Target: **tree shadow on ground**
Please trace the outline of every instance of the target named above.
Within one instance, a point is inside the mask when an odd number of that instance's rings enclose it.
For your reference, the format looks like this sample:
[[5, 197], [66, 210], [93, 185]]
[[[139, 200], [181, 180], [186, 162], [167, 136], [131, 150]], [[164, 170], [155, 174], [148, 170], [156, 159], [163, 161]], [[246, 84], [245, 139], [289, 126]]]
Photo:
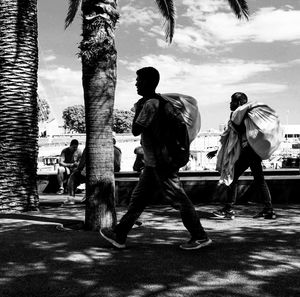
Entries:
[[147, 212], [143, 218], [144, 223], [141, 227], [133, 229], [129, 236], [127, 249], [120, 251], [110, 247], [96, 232], [78, 231], [58, 231], [55, 225], [44, 221], [41, 225], [27, 219], [26, 224], [21, 225], [14, 221], [10, 222], [11, 228], [1, 230], [1, 261], [0, 296], [104, 296], [114, 297], [123, 296], [229, 296], [299, 296], [299, 290], [299, 228], [299, 210], [294, 209], [289, 218], [285, 218], [271, 223], [239, 221], [240, 225], [225, 221], [226, 226], [216, 227], [216, 223], [209, 220], [203, 221], [215, 243], [211, 246], [197, 251], [181, 251], [178, 246], [187, 235], [182, 226], [178, 213], [165, 208], [155, 208]]

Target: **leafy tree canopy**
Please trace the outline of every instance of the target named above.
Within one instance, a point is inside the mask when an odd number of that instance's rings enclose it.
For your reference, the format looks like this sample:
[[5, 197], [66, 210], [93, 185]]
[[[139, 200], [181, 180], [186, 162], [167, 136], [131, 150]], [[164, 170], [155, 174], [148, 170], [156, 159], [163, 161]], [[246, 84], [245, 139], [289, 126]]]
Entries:
[[117, 133], [127, 133], [131, 132], [132, 123], [134, 115], [135, 114], [131, 111], [125, 110], [121, 110], [115, 109], [114, 112], [113, 127], [113, 131]]
[[50, 107], [46, 99], [42, 98], [38, 96], [38, 122], [43, 122], [48, 120], [50, 112]]
[[65, 109], [64, 109], [62, 118], [64, 119], [64, 126], [71, 131], [78, 133], [85, 133], [86, 129], [85, 122], [85, 113], [84, 106], [82, 105], [73, 105], [75, 106], [70, 106]]
[[[64, 125], [68, 129], [77, 133], [86, 133], [85, 118], [85, 111], [83, 105], [75, 105], [66, 108], [63, 112]], [[113, 131], [117, 133], [128, 133], [131, 131], [131, 127], [134, 115], [135, 114], [131, 111], [115, 109], [114, 112]]]

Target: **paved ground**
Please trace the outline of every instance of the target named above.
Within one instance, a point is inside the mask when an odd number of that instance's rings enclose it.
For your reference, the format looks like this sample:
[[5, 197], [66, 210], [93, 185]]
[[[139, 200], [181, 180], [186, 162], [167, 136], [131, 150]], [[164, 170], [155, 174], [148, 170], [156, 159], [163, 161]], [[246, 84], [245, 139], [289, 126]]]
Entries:
[[[122, 251], [115, 250], [100, 238], [98, 233], [67, 228], [71, 224], [79, 227], [84, 218], [84, 206], [80, 204], [62, 207], [62, 196], [41, 196], [41, 209], [40, 213], [12, 214], [0, 214], [1, 231], [0, 244], [0, 297], [19, 296], [41, 297], [56, 296], [116, 297], [123, 296], [176, 296], [227, 296], [256, 296], [263, 297], [276, 296], [285, 297], [300, 296], [300, 248], [300, 205], [277, 206], [278, 220], [252, 219], [252, 215], [259, 209], [257, 205], [237, 206], [239, 215], [234, 221], [211, 219], [211, 211], [215, 209], [215, 205], [196, 206], [202, 223], [215, 243], [211, 246], [200, 250], [188, 252], [179, 250], [178, 246], [182, 241], [188, 239], [177, 212], [168, 207], [151, 206], [142, 216], [143, 225], [132, 230], [128, 239], [128, 248]], [[125, 209], [118, 208], [118, 217]]]

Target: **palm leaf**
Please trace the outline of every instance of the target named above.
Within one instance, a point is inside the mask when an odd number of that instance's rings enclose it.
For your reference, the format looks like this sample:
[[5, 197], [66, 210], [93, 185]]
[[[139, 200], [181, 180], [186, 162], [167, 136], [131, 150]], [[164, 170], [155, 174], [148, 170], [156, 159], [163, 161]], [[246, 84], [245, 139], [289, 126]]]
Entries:
[[175, 25], [175, 12], [174, 1], [172, 0], [155, 0], [162, 15], [165, 19], [165, 24], [164, 22], [166, 36], [166, 40], [170, 42], [168, 43], [171, 43], [173, 38]]
[[233, 11], [238, 18], [241, 18], [243, 16], [247, 19], [248, 19], [249, 13], [248, 5], [246, 1], [247, 0], [228, 0], [230, 6]]
[[69, 0], [69, 6], [67, 16], [65, 20], [65, 29], [72, 23], [76, 15], [80, 5], [81, 5], [82, 0]]

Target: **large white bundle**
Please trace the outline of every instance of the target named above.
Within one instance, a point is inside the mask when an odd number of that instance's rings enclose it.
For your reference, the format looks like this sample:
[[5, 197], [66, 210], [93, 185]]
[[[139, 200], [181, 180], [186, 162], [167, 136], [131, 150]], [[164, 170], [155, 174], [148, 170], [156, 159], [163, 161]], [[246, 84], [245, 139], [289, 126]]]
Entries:
[[191, 142], [195, 139], [199, 132], [201, 127], [201, 118], [196, 99], [190, 96], [176, 93], [167, 93], [163, 94], [160, 94], [162, 97], [172, 103], [182, 114], [187, 126], [189, 137], [190, 142]]
[[283, 138], [283, 131], [280, 124], [279, 118], [275, 111], [267, 105], [262, 103], [248, 103], [238, 108], [233, 114], [232, 118], [234, 123], [239, 124], [240, 119], [243, 118], [243, 114], [246, 113], [244, 120], [246, 128], [246, 136], [249, 144], [256, 153], [263, 159], [269, 159], [273, 153], [277, 150]]

